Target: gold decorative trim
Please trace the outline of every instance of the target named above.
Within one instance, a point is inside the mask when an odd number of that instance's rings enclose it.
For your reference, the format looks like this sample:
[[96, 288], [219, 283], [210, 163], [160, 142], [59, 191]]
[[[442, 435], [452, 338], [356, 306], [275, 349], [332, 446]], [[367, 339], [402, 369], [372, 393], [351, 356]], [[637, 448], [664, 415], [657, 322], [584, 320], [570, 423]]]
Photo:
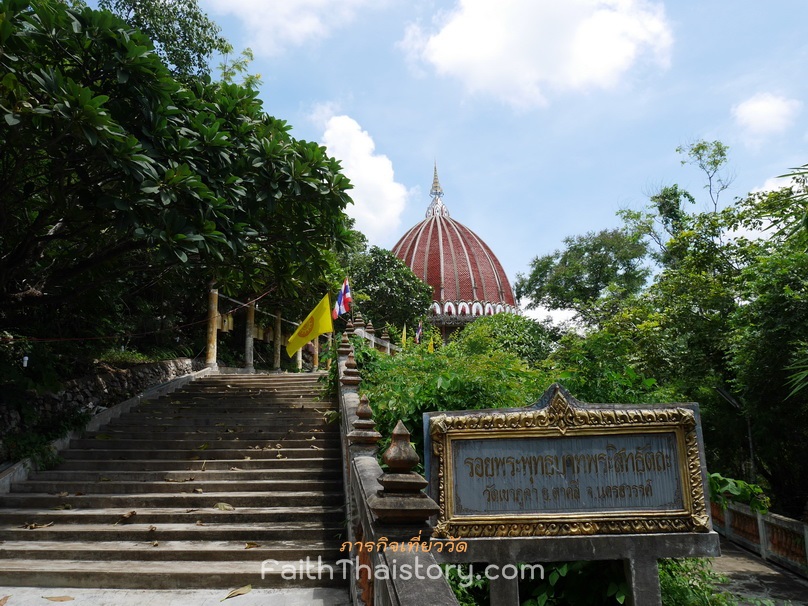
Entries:
[[[710, 519], [706, 507], [696, 414], [693, 409], [681, 406], [605, 407], [582, 405], [558, 385], [553, 385], [534, 408], [514, 410], [443, 414], [431, 418], [429, 428], [437, 475], [438, 503], [440, 511], [433, 536], [458, 538], [491, 537], [569, 536], [604, 534], [706, 532], [710, 531]], [[622, 511], [551, 513], [504, 513], [477, 515], [455, 515], [452, 457], [453, 442], [465, 439], [582, 436], [602, 436], [637, 433], [673, 433], [676, 437], [678, 458], [676, 462], [682, 489], [683, 509], [671, 511], [628, 509]]]

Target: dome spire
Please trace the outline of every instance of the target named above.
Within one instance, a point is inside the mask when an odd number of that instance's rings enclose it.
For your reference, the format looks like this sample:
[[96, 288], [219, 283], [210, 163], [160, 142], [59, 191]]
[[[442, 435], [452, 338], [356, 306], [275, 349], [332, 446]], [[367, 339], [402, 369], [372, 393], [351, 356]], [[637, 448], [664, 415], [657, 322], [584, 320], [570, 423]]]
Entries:
[[444, 193], [439, 181], [436, 163], [435, 161], [434, 170], [433, 183], [430, 192], [432, 199], [426, 213], [426, 218], [437, 216], [449, 217], [449, 212], [442, 200]]

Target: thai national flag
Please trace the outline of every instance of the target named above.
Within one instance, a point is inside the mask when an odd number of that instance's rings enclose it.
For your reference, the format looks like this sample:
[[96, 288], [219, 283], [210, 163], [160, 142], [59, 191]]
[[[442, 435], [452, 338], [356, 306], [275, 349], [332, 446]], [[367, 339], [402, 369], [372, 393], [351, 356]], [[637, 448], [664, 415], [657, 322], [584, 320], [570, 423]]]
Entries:
[[351, 293], [349, 283], [347, 277], [346, 277], [336, 299], [336, 303], [332, 312], [332, 318], [336, 319], [341, 315], [350, 311], [350, 304], [352, 301]]
[[422, 323], [420, 320], [415, 334], [415, 343], [418, 344], [420, 343], [422, 339], [423, 331]]

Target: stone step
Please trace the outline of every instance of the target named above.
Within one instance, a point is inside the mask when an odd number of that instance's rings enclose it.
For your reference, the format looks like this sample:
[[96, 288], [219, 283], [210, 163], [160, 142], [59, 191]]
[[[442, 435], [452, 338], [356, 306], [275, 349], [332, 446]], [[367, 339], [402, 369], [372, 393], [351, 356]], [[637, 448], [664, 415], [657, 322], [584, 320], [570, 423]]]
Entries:
[[[57, 525], [31, 530], [21, 527], [0, 526], [0, 541], [84, 541], [88, 542], [109, 541], [138, 541], [142, 542], [167, 541], [234, 541], [255, 542], [288, 540], [293, 537], [298, 540], [338, 541], [341, 535], [341, 526], [328, 526], [320, 522], [309, 522], [297, 521], [293, 523], [268, 525], [262, 523], [244, 524], [170, 524], [151, 525], [134, 522], [116, 525], [113, 521], [105, 525], [90, 524], [86, 525], [78, 524]], [[135, 515], [131, 520], [137, 520]]]
[[[183, 415], [168, 417], [154, 417], [144, 416], [138, 417], [125, 415], [111, 427], [122, 428], [128, 427], [139, 428], [150, 426], [173, 428], [189, 428], [221, 427], [222, 417]], [[266, 429], [291, 428], [297, 428], [302, 427], [306, 429], [315, 428], [338, 427], [321, 418], [307, 419], [292, 418], [287, 420], [271, 419], [264, 419], [259, 416], [245, 417], [232, 417], [225, 417], [228, 421], [225, 427], [235, 428], [240, 427], [262, 427]]]
[[[320, 557], [327, 561], [341, 558], [340, 541], [298, 540], [276, 540], [264, 543], [233, 540], [213, 541], [169, 541], [158, 538], [159, 529], [152, 533], [156, 538], [143, 541], [95, 541], [91, 543], [83, 541], [6, 541], [0, 544], [0, 569], [4, 559], [25, 559], [88, 560], [185, 561], [213, 560], [226, 561], [260, 561], [265, 559], [288, 560], [303, 560], [307, 557], [315, 559]], [[155, 539], [158, 543], [157, 547], [153, 545]]]
[[[203, 460], [188, 461], [184, 460], [146, 460], [142, 459], [120, 460], [101, 460], [93, 458], [83, 458], [76, 457], [66, 460], [58, 467], [57, 471], [69, 471], [73, 470], [88, 471], [174, 471], [178, 473], [202, 471]], [[228, 470], [232, 467], [237, 467], [246, 470], [287, 469], [330, 469], [334, 468], [341, 469], [341, 459], [333, 456], [326, 458], [321, 455], [302, 458], [291, 457], [284, 459], [261, 459], [255, 458], [247, 461], [243, 458], [204, 460], [205, 469], [209, 471], [220, 470]], [[85, 456], [89, 451], [84, 451]]]
[[90, 482], [72, 481], [53, 481], [31, 480], [12, 484], [12, 493], [21, 494], [52, 493], [57, 494], [62, 492], [100, 495], [105, 494], [163, 494], [189, 493], [201, 490], [203, 494], [208, 493], [231, 492], [235, 486], [247, 492], [262, 492], [306, 491], [315, 486], [326, 491], [336, 491], [342, 486], [342, 479], [320, 480], [242, 480], [236, 484], [232, 481], [216, 481], [194, 476], [194, 480], [181, 482], [162, 481], [115, 482], [105, 476]]
[[[130, 439], [135, 440], [148, 439], [171, 440], [183, 440], [190, 439], [194, 440], [215, 438], [246, 440], [276, 440], [284, 438], [305, 439], [312, 437], [319, 439], [334, 438], [339, 440], [339, 432], [329, 427], [317, 427], [300, 431], [290, 428], [285, 430], [272, 428], [258, 429], [248, 427], [232, 428], [216, 427], [200, 428], [182, 431], [168, 431], [168, 428], [146, 428], [140, 427], [123, 430], [115, 427], [108, 427], [103, 431], [86, 433], [82, 438], [101, 441], [108, 440]], [[158, 434], [157, 430], [166, 429]]]
[[292, 480], [312, 482], [321, 480], [328, 481], [341, 480], [342, 476], [341, 469], [337, 466], [333, 466], [329, 469], [312, 468], [308, 469], [258, 469], [246, 470], [236, 466], [225, 470], [208, 470], [206, 465], [206, 471], [112, 471], [101, 474], [97, 471], [79, 471], [57, 470], [38, 472], [30, 479], [40, 482], [45, 481], [66, 482], [100, 482], [104, 477], [106, 482], [130, 482], [134, 483], [151, 482], [167, 482], [171, 483], [186, 482], [191, 479], [198, 481], [221, 481], [240, 482], [261, 480], [265, 481]]
[[60, 454], [64, 460], [77, 459], [86, 459], [90, 458], [116, 460], [152, 459], [167, 460], [195, 460], [244, 459], [247, 455], [253, 459], [272, 459], [284, 457], [297, 458], [318, 457], [316, 458], [340, 457], [340, 449], [332, 448], [318, 448], [320, 447], [259, 450], [239, 449], [211, 449], [201, 450], [197, 447], [189, 449], [155, 450], [121, 450], [96, 448], [92, 449], [69, 449]]
[[102, 562], [79, 560], [55, 560], [49, 561], [17, 559], [4, 561], [0, 571], [0, 585], [15, 586], [156, 589], [234, 588], [250, 585], [254, 588], [286, 587], [344, 587], [349, 577], [342, 577], [342, 571], [352, 575], [350, 566], [332, 567], [325, 561], [319, 563], [315, 560], [308, 564], [297, 560], [281, 561], [261, 571], [261, 562], [192, 561], [182, 562], [144, 562], [123, 560]]
[[[340, 425], [328, 422], [336, 408], [334, 400], [325, 396], [317, 375], [246, 377], [232, 375], [207, 377], [155, 401], [144, 402], [106, 426], [72, 441], [57, 469], [32, 474], [29, 480], [12, 485], [12, 493], [0, 495], [0, 585], [51, 587], [85, 587], [162, 589], [231, 588], [251, 584], [256, 588], [347, 586], [341, 575], [309, 576], [324, 562], [342, 558], [340, 538], [345, 526]], [[279, 567], [261, 574], [261, 565], [267, 561], [285, 562], [300, 573], [294, 581]], [[235, 509], [222, 511], [218, 505], [224, 502]]]
[[151, 414], [158, 414], [162, 412], [173, 414], [191, 412], [199, 414], [207, 414], [224, 416], [235, 413], [259, 413], [264, 415], [287, 416], [315, 416], [321, 411], [337, 409], [330, 405], [321, 405], [308, 407], [300, 405], [308, 403], [297, 400], [286, 404], [279, 404], [263, 402], [258, 402], [252, 405], [227, 402], [216, 404], [204, 403], [200, 404], [192, 403], [180, 405], [176, 404], [165, 406], [155, 406], [140, 408], [135, 411]]
[[[338, 526], [344, 519], [344, 511], [341, 507], [325, 506], [311, 506], [307, 507], [240, 507], [230, 511], [223, 511], [213, 507], [181, 509], [171, 507], [159, 508], [148, 508], [137, 510], [136, 518], [139, 523], [150, 525], [167, 524], [194, 524], [198, 521], [205, 523], [260, 523], [267, 524], [320, 521], [332, 526]], [[46, 524], [54, 521], [54, 525], [77, 524], [113, 524], [133, 509], [118, 507], [119, 508], [71, 509], [28, 509], [6, 508], [2, 510], [2, 524], [14, 527], [26, 524]]]
[[80, 495], [72, 494], [66, 497], [61, 497], [57, 494], [25, 493], [11, 493], [0, 496], [0, 507], [45, 509], [59, 507], [67, 504], [74, 508], [98, 508], [117, 507], [133, 509], [174, 507], [179, 508], [213, 508], [218, 502], [225, 502], [237, 508], [244, 507], [279, 507], [330, 506], [344, 502], [342, 492], [327, 492], [314, 489], [295, 493], [285, 492], [219, 492], [210, 494], [190, 493], [166, 494], [161, 493], [143, 494], [110, 494], [98, 495], [84, 494]]
[[70, 442], [70, 448], [83, 449], [91, 449], [100, 448], [106, 450], [170, 450], [194, 448], [202, 450], [225, 449], [236, 449], [251, 450], [289, 448], [310, 448], [314, 445], [324, 448], [339, 448], [339, 436], [334, 433], [317, 436], [312, 435], [308, 438], [299, 438], [289, 435], [276, 439], [263, 438], [259, 440], [239, 439], [231, 439], [232, 434], [228, 434], [228, 438], [197, 435], [190, 439], [182, 440], [164, 438], [159, 435], [146, 439], [131, 439], [109, 436], [111, 439], [103, 440], [91, 439], [75, 439]]

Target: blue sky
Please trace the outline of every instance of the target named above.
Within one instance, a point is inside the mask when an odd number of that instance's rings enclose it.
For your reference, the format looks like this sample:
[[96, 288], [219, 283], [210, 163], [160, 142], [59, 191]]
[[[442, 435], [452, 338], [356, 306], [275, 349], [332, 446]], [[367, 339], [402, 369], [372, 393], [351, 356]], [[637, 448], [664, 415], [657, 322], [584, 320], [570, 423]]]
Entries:
[[806, 0], [677, 0], [339, 0], [201, 0], [200, 4], [238, 50], [248, 45], [256, 54], [251, 71], [262, 74], [261, 95], [268, 113], [291, 122], [294, 136], [326, 144], [356, 186], [349, 212], [372, 243], [389, 249], [407, 229], [424, 218], [435, 160], [451, 216], [479, 234], [498, 256], [512, 281], [519, 272], [528, 272], [530, 259], [561, 247], [563, 237], [617, 225], [616, 210], [644, 206], [650, 193], [676, 182], [704, 201], [703, 178], [694, 167], [682, 166], [675, 147], [700, 139], [719, 139], [730, 147], [729, 171], [736, 176], [726, 200], [772, 185], [772, 178], [808, 161], [806, 113], [808, 49]]

